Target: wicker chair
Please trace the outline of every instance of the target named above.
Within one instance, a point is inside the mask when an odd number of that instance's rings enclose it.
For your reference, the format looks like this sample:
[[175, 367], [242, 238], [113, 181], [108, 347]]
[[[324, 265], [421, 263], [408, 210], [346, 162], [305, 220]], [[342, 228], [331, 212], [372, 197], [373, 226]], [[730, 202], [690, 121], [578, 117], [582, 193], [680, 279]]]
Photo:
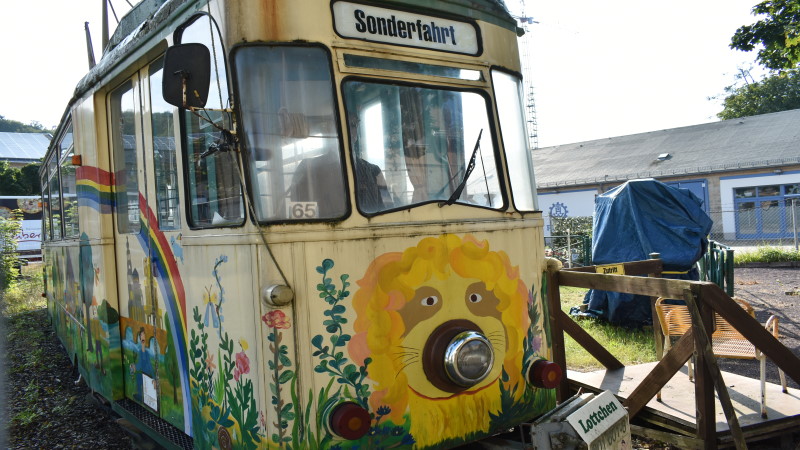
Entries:
[[[761, 400], [761, 416], [767, 418], [766, 401], [766, 382], [765, 378], [766, 356], [727, 322], [715, 313], [715, 329], [711, 336], [713, 353], [717, 358], [754, 359], [760, 361]], [[658, 298], [655, 304], [656, 310], [664, 337], [664, 352], [670, 351], [672, 339], [680, 337], [691, 328], [691, 318], [687, 308], [684, 304], [675, 304], [665, 303], [665, 298]], [[765, 326], [777, 340], [779, 335], [778, 326], [778, 317], [773, 315], [767, 321]], [[745, 310], [750, 316], [755, 318], [754, 309], [744, 300], [733, 298], [735, 302]], [[778, 369], [782, 388], [784, 393], [788, 392], [784, 371]], [[693, 370], [692, 359], [688, 360], [689, 379], [693, 380]], [[661, 401], [661, 393], [659, 392], [656, 397]]]

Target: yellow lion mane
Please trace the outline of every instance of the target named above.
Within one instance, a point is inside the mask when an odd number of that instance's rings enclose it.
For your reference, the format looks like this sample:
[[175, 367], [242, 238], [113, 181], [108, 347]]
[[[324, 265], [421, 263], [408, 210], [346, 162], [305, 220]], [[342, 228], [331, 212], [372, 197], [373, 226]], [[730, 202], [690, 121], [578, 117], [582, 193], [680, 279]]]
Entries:
[[[357, 316], [354, 325], [354, 336], [348, 348], [352, 360], [362, 364], [367, 357], [372, 358], [368, 368], [369, 377], [374, 383], [370, 404], [373, 411], [382, 406], [390, 406], [389, 418], [396, 424], [403, 424], [407, 413], [411, 431], [419, 446], [431, 445], [446, 439], [466, 437], [473, 433], [489, 431], [490, 412], [495, 413], [500, 410], [500, 378], [480, 389], [458, 393], [447, 399], [428, 399], [410, 389], [402, 361], [395, 356], [401, 351], [406, 327], [398, 311], [414, 296], [416, 289], [432, 279], [445, 280], [454, 275], [467, 279], [479, 279], [500, 300], [497, 308], [507, 336], [507, 348], [502, 363], [508, 379], [505, 383], [509, 387], [522, 382], [523, 341], [530, 323], [528, 312], [528, 290], [519, 275], [519, 268], [512, 265], [504, 251], [491, 251], [488, 241], [479, 241], [470, 235], [462, 237], [448, 234], [437, 237], [424, 238], [415, 246], [400, 252], [386, 253], [377, 257], [369, 266], [363, 278], [357, 282], [359, 288], [352, 300]], [[518, 399], [525, 389], [512, 390]]]

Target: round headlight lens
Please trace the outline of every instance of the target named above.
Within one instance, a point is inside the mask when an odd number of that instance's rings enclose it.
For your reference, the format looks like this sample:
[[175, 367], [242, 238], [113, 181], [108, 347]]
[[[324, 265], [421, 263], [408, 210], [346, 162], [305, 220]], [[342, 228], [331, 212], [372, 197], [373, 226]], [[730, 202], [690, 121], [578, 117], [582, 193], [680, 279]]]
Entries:
[[488, 375], [492, 368], [494, 360], [494, 354], [492, 346], [488, 339], [480, 333], [473, 331], [464, 331], [455, 336], [446, 349], [444, 365], [447, 376], [454, 383], [463, 387], [471, 387], [483, 381]]

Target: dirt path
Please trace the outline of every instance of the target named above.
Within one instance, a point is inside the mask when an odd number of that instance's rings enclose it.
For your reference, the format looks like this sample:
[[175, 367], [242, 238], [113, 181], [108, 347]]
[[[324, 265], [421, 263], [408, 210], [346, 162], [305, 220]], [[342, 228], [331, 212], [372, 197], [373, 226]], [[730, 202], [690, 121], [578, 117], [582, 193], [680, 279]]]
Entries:
[[[792, 268], [735, 268], [734, 295], [750, 303], [756, 311], [756, 318], [763, 325], [771, 314], [779, 317], [779, 329], [782, 343], [792, 350], [794, 354], [800, 356], [800, 295], [786, 295], [787, 292], [800, 293], [800, 269]], [[723, 371], [734, 372], [753, 378], [759, 378], [760, 372], [758, 361], [722, 359], [718, 361]], [[778, 371], [775, 365], [768, 361], [767, 366], [767, 382], [779, 383]], [[799, 388], [798, 383], [787, 376], [788, 387]]]

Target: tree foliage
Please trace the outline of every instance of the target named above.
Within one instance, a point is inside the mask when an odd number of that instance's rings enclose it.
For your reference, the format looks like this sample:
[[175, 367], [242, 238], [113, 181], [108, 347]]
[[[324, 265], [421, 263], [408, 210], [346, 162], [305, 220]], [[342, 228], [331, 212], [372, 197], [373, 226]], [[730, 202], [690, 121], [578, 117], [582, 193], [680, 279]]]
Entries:
[[716, 115], [723, 120], [789, 110], [800, 108], [800, 70], [796, 69], [768, 76], [759, 81], [741, 86], [732, 85], [725, 88], [727, 95], [723, 102], [723, 110]]
[[42, 124], [36, 121], [33, 121], [27, 125], [15, 120], [6, 119], [4, 116], [0, 115], [0, 132], [9, 132], [32, 133], [42, 133], [51, 131], [44, 128]]
[[753, 51], [756, 47], [761, 46], [757, 53], [757, 61], [766, 68], [777, 71], [796, 68], [800, 62], [800, 3], [796, 0], [766, 0], [753, 7], [752, 12], [755, 16], [766, 16], [753, 24], [740, 27], [733, 36], [730, 44], [730, 48], [746, 51]]
[[40, 164], [29, 164], [20, 168], [10, 167], [7, 161], [0, 161], [0, 195], [6, 196], [41, 195], [38, 174]]

